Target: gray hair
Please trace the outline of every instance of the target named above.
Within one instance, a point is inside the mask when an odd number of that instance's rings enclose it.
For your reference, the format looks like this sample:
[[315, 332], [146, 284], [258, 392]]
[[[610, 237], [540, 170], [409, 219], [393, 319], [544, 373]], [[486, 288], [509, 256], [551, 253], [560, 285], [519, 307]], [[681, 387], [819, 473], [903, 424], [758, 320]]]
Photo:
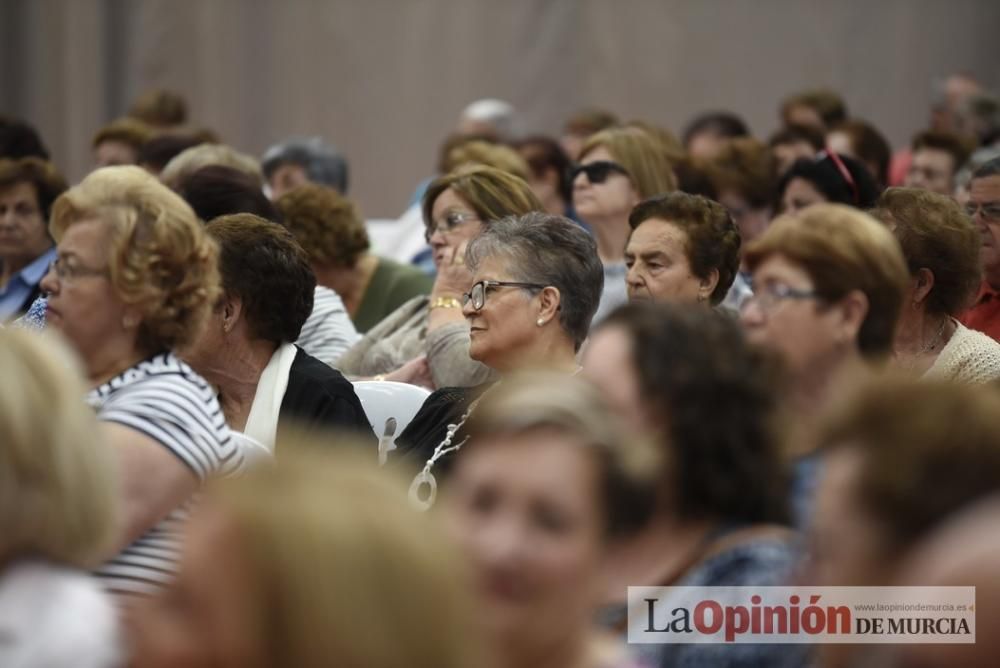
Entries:
[[993, 158], [978, 166], [972, 174], [972, 179], [986, 178], [993, 176], [1000, 175], [1000, 156]]
[[594, 239], [577, 224], [562, 216], [539, 212], [534, 212], [519, 216], [509, 216], [491, 222], [482, 233], [468, 244], [465, 261], [473, 272], [485, 258], [500, 257], [507, 259], [513, 279], [558, 288], [560, 295], [559, 322], [565, 332], [573, 338], [577, 350], [588, 335], [591, 322], [600, 302], [604, 283], [604, 273]]
[[333, 146], [326, 143], [319, 137], [293, 138], [274, 145], [267, 149], [262, 158], [261, 164], [265, 177], [270, 180], [274, 172], [283, 164], [290, 163], [299, 165], [304, 169], [310, 181], [335, 188], [342, 194], [347, 194], [348, 184], [348, 165], [345, 157]]
[[983, 168], [991, 162], [996, 162], [995, 158], [1000, 158], [1000, 147], [984, 147], [978, 149], [969, 157], [964, 166], [957, 171], [954, 178], [956, 189], [963, 188], [968, 188], [973, 178], [985, 178], [996, 173], [994, 169], [1000, 170], [1000, 167], [990, 167], [984, 174], [978, 174], [979, 170]]
[[473, 101], [463, 111], [460, 117], [464, 119], [488, 123], [493, 127], [499, 139], [506, 141], [512, 140], [516, 133], [516, 118], [514, 106], [502, 100], [490, 98]]

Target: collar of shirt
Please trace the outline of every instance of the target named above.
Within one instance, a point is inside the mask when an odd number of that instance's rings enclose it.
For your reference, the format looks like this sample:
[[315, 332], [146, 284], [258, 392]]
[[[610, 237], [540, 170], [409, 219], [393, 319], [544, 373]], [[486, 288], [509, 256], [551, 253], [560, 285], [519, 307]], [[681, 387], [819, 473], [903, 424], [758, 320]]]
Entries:
[[[46, 251], [11, 277], [8, 283], [7, 290], [18, 280], [25, 286], [33, 286], [38, 284], [47, 272], [50, 265], [55, 259], [56, 255], [56, 251], [55, 247], [51, 247]], [[5, 289], [0, 292], [6, 292]]]
[[55, 248], [51, 248], [11, 277], [7, 283], [0, 291], [0, 321], [6, 320], [13, 316], [17, 315], [20, 309], [27, 307], [26, 303], [45, 274], [49, 265], [56, 256]]
[[605, 264], [603, 268], [606, 277], [611, 277], [616, 278], [620, 276], [623, 277], [627, 274], [628, 268], [624, 262], [613, 263]]

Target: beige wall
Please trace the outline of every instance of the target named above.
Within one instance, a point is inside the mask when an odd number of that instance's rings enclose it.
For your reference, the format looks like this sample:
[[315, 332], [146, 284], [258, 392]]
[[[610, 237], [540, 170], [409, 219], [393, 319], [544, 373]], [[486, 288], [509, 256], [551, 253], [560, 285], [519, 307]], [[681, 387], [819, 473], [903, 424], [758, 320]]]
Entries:
[[758, 134], [774, 130], [777, 101], [788, 91], [822, 83], [843, 91], [853, 112], [878, 124], [897, 147], [927, 120], [932, 78], [966, 68], [996, 88], [1000, 83], [1000, 3], [993, 0], [389, 0], [0, 0], [0, 111], [24, 116], [38, 124], [61, 166], [76, 179], [90, 166], [89, 140], [97, 126], [119, 114], [138, 91], [151, 86], [173, 87], [189, 97], [195, 121], [216, 128], [229, 143], [257, 155], [274, 140], [298, 133], [321, 134], [344, 150], [352, 166], [352, 191], [369, 217], [397, 216], [416, 183], [431, 173], [437, 146], [466, 102], [485, 96], [505, 97], [523, 111], [524, 129], [556, 133], [564, 116], [583, 106], [605, 106], [626, 117], [643, 117], [678, 131], [694, 113], [709, 108], [728, 108], [742, 113]]

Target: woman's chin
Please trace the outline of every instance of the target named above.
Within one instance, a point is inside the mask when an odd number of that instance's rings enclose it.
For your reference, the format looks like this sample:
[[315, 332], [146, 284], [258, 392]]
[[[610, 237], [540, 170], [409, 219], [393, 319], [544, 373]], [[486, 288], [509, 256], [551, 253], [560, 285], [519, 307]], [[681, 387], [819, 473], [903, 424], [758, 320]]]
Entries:
[[476, 344], [475, 340], [473, 340], [470, 346], [469, 353], [469, 357], [473, 360], [481, 363], [492, 368], [494, 368], [491, 362], [493, 355], [491, 355], [491, 351], [485, 346]]

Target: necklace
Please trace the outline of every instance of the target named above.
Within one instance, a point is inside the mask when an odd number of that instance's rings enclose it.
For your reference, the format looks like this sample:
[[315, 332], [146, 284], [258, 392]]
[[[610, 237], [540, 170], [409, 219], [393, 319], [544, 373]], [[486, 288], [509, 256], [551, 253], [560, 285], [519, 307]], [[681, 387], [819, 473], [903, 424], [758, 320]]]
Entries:
[[[437, 461], [447, 454], [458, 451], [468, 440], [468, 435], [456, 444], [451, 443], [457, 431], [463, 426], [482, 397], [473, 401], [457, 423], [447, 425], [446, 435], [442, 442], [437, 446], [421, 471], [416, 475], [411, 483], [408, 494], [409, 501], [413, 507], [421, 511], [427, 511], [432, 507], [436, 499], [437, 487], [437, 481], [432, 472], [433, 467]], [[426, 492], [422, 491], [425, 486], [427, 488]]]
[[933, 350], [941, 340], [948, 323], [947, 317], [933, 338], [918, 351], [911, 356], [908, 362], [902, 362], [900, 367], [906, 370], [912, 370], [916, 365], [920, 357]]
[[916, 356], [922, 355], [932, 350], [940, 341], [946, 327], [948, 323], [948, 319], [946, 318], [934, 337], [918, 352]]
[[[469, 439], [468, 435], [456, 444], [452, 443], [456, 433], [465, 423], [483, 397], [500, 382], [498, 382], [473, 401], [457, 423], [448, 424], [445, 437], [435, 449], [423, 468], [413, 479], [409, 488], [408, 497], [410, 504], [415, 508], [421, 511], [427, 511], [432, 507], [436, 499], [437, 487], [437, 482], [432, 470], [437, 461], [447, 454], [458, 451]], [[583, 369], [578, 365], [571, 375], [575, 376]]]

